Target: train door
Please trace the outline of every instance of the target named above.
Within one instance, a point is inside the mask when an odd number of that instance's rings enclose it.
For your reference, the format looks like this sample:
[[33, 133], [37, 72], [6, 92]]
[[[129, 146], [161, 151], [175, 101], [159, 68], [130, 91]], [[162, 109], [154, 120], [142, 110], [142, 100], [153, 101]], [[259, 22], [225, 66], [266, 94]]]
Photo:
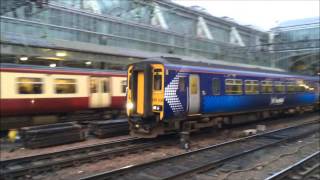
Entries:
[[104, 78], [96, 77], [91, 77], [90, 80], [90, 102], [89, 106], [92, 108], [98, 108], [109, 107], [111, 102], [110, 85], [110, 78], [107, 78], [103, 77]]
[[189, 77], [189, 90], [188, 97], [189, 95], [188, 104], [189, 114], [195, 114], [199, 113], [200, 107], [200, 82], [199, 75], [193, 74], [192, 73]]

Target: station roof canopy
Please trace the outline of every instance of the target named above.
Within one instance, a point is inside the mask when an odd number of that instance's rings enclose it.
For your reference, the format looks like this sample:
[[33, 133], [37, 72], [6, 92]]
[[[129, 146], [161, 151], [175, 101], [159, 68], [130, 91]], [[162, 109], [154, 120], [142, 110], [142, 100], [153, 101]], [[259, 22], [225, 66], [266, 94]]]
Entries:
[[285, 21], [280, 23], [278, 27], [283, 27], [300, 26], [314, 24], [318, 24], [320, 23], [320, 19], [319, 19], [320, 17], [310, 17], [312, 18], [307, 18], [301, 19], [291, 20]]

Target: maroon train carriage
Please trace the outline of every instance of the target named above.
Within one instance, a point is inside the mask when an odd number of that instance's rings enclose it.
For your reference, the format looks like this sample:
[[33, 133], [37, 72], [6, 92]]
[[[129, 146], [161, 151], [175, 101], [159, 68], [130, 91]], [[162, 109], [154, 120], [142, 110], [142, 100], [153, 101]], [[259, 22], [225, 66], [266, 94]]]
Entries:
[[1, 91], [0, 95], [1, 129], [3, 130], [38, 124], [43, 124], [63, 121], [71, 117], [83, 116], [83, 114], [100, 115], [104, 116], [110, 112], [112, 116], [118, 114], [125, 108], [126, 82], [126, 72], [122, 71], [86, 69], [59, 67], [52, 68], [41, 66], [28, 65], [6, 64], [2, 63], [0, 67], [0, 78]]

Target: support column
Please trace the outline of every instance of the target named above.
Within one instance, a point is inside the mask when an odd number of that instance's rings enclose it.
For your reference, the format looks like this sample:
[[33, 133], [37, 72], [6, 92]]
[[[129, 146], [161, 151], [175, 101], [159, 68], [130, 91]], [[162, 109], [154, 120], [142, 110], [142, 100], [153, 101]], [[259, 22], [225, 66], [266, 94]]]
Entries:
[[168, 26], [166, 21], [160, 8], [157, 4], [154, 4], [154, 12], [153, 16], [151, 20], [151, 25], [158, 26], [159, 26], [164, 29], [168, 29]]
[[236, 28], [237, 27], [231, 27], [230, 38], [230, 43], [235, 44], [241, 46], [245, 46], [245, 45], [240, 35], [240, 34]]
[[196, 33], [197, 31], [197, 36], [199, 37], [208, 39], [213, 40], [213, 37], [208, 27], [206, 22], [203, 17], [198, 17], [197, 29]]

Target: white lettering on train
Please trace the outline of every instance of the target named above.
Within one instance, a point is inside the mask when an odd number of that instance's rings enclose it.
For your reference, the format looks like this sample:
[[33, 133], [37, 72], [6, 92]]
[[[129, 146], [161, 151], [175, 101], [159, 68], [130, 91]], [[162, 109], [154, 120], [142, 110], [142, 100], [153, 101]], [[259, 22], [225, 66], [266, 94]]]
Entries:
[[282, 98], [272, 97], [271, 96], [270, 105], [282, 105], [284, 103], [285, 99], [286, 98]]

